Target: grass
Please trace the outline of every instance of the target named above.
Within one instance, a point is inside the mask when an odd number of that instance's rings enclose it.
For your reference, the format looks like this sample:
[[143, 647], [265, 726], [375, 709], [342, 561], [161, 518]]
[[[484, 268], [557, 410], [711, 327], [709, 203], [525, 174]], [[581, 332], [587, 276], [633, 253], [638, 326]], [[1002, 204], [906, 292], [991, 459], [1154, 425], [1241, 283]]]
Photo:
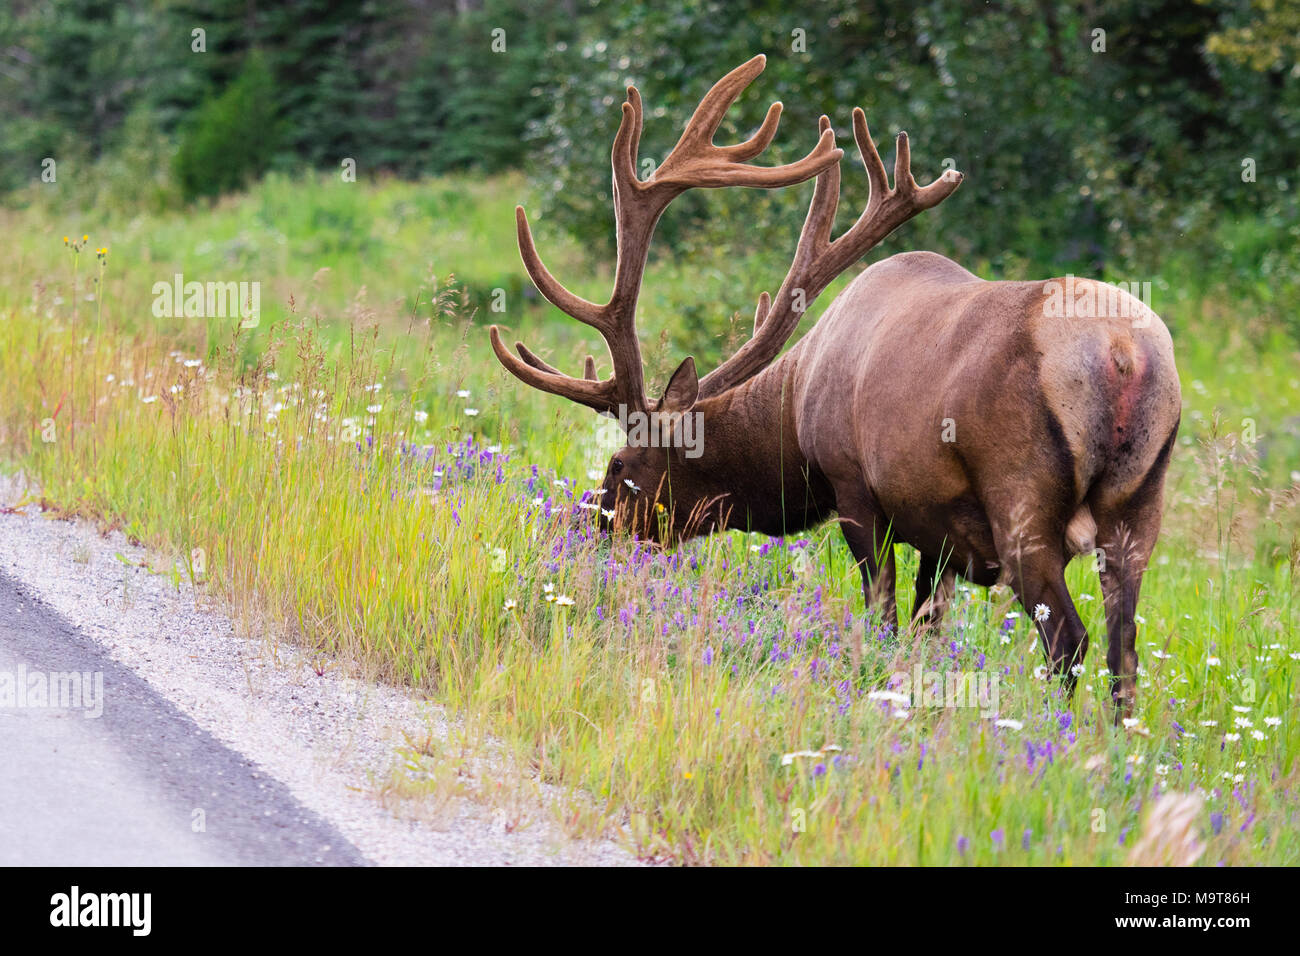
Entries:
[[[1195, 855], [1204, 864], [1300, 863], [1297, 819], [1300, 513], [1300, 393], [1294, 344], [1209, 294], [1179, 298], [1183, 276], [1162, 274], [1187, 402], [1163, 535], [1142, 593], [1139, 651], [1143, 664], [1135, 726], [1116, 732], [1108, 712], [1100, 588], [1081, 559], [1068, 578], [1094, 642], [1073, 702], [1042, 678], [1042, 651], [1007, 591], [965, 588], [940, 634], [883, 634], [863, 614], [857, 572], [834, 524], [796, 541], [728, 533], [665, 552], [591, 531], [588, 489], [606, 451], [588, 413], [515, 385], [491, 357], [482, 320], [501, 321], [567, 369], [591, 346], [574, 326], [527, 296], [513, 246], [511, 207], [525, 187], [509, 178], [364, 185], [270, 178], [250, 192], [186, 214], [65, 219], [50, 205], [0, 213], [12, 250], [0, 269], [0, 460], [34, 479], [55, 515], [82, 515], [177, 557], [188, 575], [232, 607], [247, 628], [424, 691], [450, 708], [468, 738], [494, 736], [524, 766], [573, 795], [560, 810], [575, 835], [620, 831], [642, 857], [688, 863], [1114, 864], [1155, 859], [1140, 840], [1158, 795], [1196, 795]], [[762, 257], [730, 262], [721, 256], [655, 264], [643, 320], [652, 370], [662, 374], [688, 348], [713, 357], [727, 348], [726, 314], [781, 269]], [[250, 331], [227, 319], [154, 319], [151, 287], [179, 270], [191, 279], [262, 281], [262, 321]], [[891, 693], [919, 665], [927, 684], [976, 680], [997, 694], [968, 706], [903, 705]], [[545, 238], [542, 255], [579, 293], [600, 297], [609, 277], [562, 237]], [[900, 548], [900, 609], [910, 608], [916, 554]], [[680, 316], [735, 299], [713, 310], [722, 329], [702, 330]], [[79, 254], [62, 245], [63, 234], [91, 236]], [[491, 312], [495, 289], [504, 290], [505, 312]], [[108, 245], [103, 272], [88, 251]]]

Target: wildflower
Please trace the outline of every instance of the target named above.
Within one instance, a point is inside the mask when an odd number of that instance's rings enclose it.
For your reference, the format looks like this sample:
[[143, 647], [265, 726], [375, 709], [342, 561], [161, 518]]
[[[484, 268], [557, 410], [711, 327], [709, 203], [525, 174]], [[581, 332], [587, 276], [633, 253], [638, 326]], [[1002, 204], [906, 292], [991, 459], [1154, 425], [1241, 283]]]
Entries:
[[474, 417], [479, 414], [479, 410], [475, 408], [467, 408], [463, 410], [467, 416]]
[[514, 610], [517, 606], [517, 602], [513, 599], [507, 599], [504, 604], [504, 610], [508, 612]]
[[457, 396], [462, 399], [470, 397], [470, 391], [465, 389], [457, 390]]
[[427, 421], [428, 417], [428, 412], [418, 409], [413, 412], [413, 416], [416, 423], [423, 423]]
[[995, 721], [996, 727], [1019, 731], [1023, 729], [1023, 722], [1021, 721], [1009, 718], [1002, 718]]
[[1224, 738], [1226, 741], [1233, 742], [1239, 741], [1241, 739], [1241, 735], [1238, 733], [1225, 733]]
[[1253, 723], [1248, 718], [1242, 717], [1236, 717], [1234, 720], [1234, 725], [1239, 728], [1249, 728], [1253, 727]]
[[782, 766], [788, 766], [793, 762], [795, 758], [818, 758], [822, 756], [822, 751], [802, 750], [783, 754], [780, 761]]
[[143, 396], [141, 400], [145, 404], [150, 404], [158, 401], [158, 396], [156, 395]]
[[711, 646], [707, 646], [704, 651], [702, 657], [702, 661], [705, 666], [711, 665], [713, 661], [713, 650]]
[[1267, 726], [1274, 727], [1281, 725], [1281, 718], [1275, 717], [1265, 717], [1264, 722]]
[[1256, 729], [1251, 731], [1252, 738], [1258, 741], [1262, 741], [1266, 739], [1266, 735], [1260, 730]]
[[1206, 660], [1207, 667], [1215, 667], [1220, 666], [1221, 662], [1219, 657], [1215, 656], [1209, 656]]
[[903, 706], [908, 706], [911, 702], [911, 696], [895, 691], [889, 690], [874, 690], [867, 693], [868, 700], [885, 700]]
[[192, 359], [184, 361], [184, 367], [189, 368], [199, 368], [202, 364], [201, 360], [197, 359]]
[[641, 488], [637, 485], [630, 479], [624, 479], [624, 484], [635, 494], [640, 494]]
[[576, 603], [573, 598], [569, 596], [561, 594], [555, 600], [556, 605], [566, 607], [572, 606]]
[[1045, 622], [1050, 618], [1051, 612], [1050, 608], [1046, 605], [1040, 603], [1035, 606], [1034, 611], [1034, 618], [1036, 622]]

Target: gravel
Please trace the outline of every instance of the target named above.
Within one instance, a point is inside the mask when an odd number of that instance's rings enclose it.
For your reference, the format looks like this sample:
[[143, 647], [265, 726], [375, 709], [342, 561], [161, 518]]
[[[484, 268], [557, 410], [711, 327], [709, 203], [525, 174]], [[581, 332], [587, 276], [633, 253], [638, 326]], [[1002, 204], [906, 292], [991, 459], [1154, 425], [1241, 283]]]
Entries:
[[[171, 568], [172, 561], [130, 544], [119, 531], [103, 536], [87, 521], [53, 520], [30, 502], [13, 513], [0, 513], [0, 567], [227, 746], [244, 754], [285, 785], [300, 802], [336, 826], [368, 860], [381, 865], [633, 865], [638, 861], [620, 841], [571, 838], [559, 823], [560, 809], [575, 798], [514, 769], [490, 740], [476, 753], [466, 755], [446, 711], [406, 690], [340, 674], [331, 666], [323, 675], [294, 647], [264, 639], [239, 636], [230, 618], [201, 590], [147, 568]], [[429, 754], [407, 779], [446, 778], [428, 797], [383, 797], [384, 786], [408, 761], [411, 740]], [[18, 504], [23, 496], [22, 478], [0, 476], [0, 509]], [[485, 780], [501, 781], [500, 801], [465, 795]]]

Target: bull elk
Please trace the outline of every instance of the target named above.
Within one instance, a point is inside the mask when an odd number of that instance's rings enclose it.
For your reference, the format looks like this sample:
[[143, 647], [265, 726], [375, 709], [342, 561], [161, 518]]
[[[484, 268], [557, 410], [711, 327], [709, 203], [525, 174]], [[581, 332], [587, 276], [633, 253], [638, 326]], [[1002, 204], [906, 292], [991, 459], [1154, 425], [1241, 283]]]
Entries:
[[[732, 528], [785, 536], [836, 515], [861, 572], [866, 603], [896, 628], [894, 542], [905, 542], [920, 551], [913, 617], [926, 625], [939, 620], [959, 575], [979, 586], [1007, 582], [1035, 621], [1050, 665], [1073, 690], [1072, 667], [1086, 655], [1088, 636], [1067, 589], [1063, 571], [1072, 555], [1097, 551], [1106, 618], [1111, 689], [1118, 716], [1131, 713], [1137, 667], [1135, 615], [1140, 583], [1159, 531], [1165, 473], [1179, 422], [1181, 401], [1170, 336], [1161, 320], [1129, 293], [1087, 279], [1067, 280], [1078, 300], [1116, 304], [1085, 316], [1059, 307], [1061, 279], [1047, 282], [984, 281], [944, 257], [928, 252], [903, 253], [877, 262], [858, 275], [797, 344], [781, 355], [807, 304], [903, 222], [949, 197], [963, 180], [954, 169], [922, 188], [911, 175], [907, 134], [898, 134], [892, 189], [861, 109], [853, 110], [853, 131], [871, 188], [867, 208], [845, 234], [830, 239], [839, 196], [841, 150], [824, 115], [816, 148], [795, 163], [767, 168], [749, 164], [775, 136], [782, 104], [773, 103], [755, 136], [737, 145], [715, 146], [712, 140], [727, 109], [766, 65], [760, 55], [727, 74], [703, 98], [674, 148], [647, 180], [636, 175], [642, 113], [640, 94], [629, 86], [612, 152], [617, 255], [612, 296], [603, 306], [575, 296], [541, 263], [522, 206], [516, 209], [518, 245], [532, 283], [551, 304], [601, 333], [612, 358], [612, 376], [601, 379], [588, 355], [583, 379], [565, 375], [519, 342], [513, 355], [493, 325], [490, 344], [503, 365], [524, 383], [626, 421], [653, 415], [678, 424], [691, 414], [705, 438], [694, 457], [676, 443], [632, 441], [612, 457], [603, 484], [603, 503], [619, 524], [662, 542]], [[716, 369], [699, 379], [692, 356], [678, 366], [658, 400], [647, 395], [634, 314], [653, 229], [670, 200], [692, 187], [785, 187], [817, 178], [791, 266], [774, 299], [760, 294], [750, 339]]]

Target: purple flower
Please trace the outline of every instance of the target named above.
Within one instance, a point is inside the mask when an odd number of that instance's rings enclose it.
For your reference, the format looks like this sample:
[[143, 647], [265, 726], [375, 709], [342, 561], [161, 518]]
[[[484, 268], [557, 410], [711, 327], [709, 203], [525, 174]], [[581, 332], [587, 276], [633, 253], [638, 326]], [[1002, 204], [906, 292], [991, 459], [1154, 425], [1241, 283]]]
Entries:
[[1225, 819], [1224, 814], [1219, 811], [1214, 811], [1211, 815], [1210, 819], [1213, 834], [1217, 835], [1221, 832]]
[[712, 664], [714, 655], [713, 649], [711, 646], [707, 646], [703, 653], [702, 659], [705, 666], [708, 666]]
[[970, 842], [968, 838], [964, 836], [959, 836], [957, 840], [957, 849], [960, 855], [964, 856], [970, 844]]
[[1005, 833], [1002, 828], [998, 828], [990, 833], [990, 837], [996, 849], [1002, 849], [1005, 842]]
[[1027, 827], [1024, 831], [1022, 838], [1022, 848], [1027, 851], [1030, 850], [1032, 838], [1032, 830]]

